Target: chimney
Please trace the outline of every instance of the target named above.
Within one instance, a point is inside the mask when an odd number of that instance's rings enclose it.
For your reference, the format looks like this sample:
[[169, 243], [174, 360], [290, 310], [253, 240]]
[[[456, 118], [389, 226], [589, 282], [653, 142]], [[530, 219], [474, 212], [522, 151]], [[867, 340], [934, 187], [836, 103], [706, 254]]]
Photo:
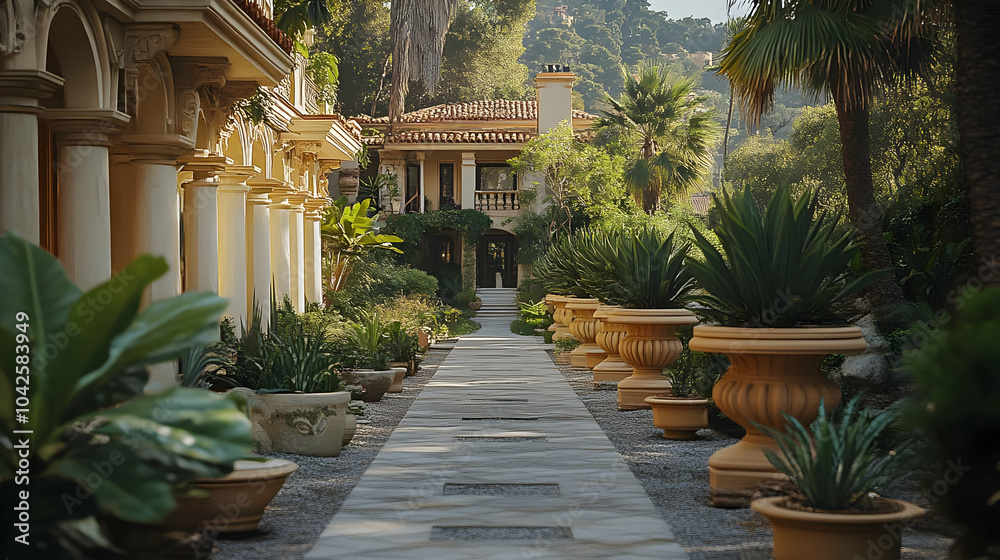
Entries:
[[557, 64], [545, 64], [534, 80], [537, 93], [538, 112], [537, 121], [537, 132], [541, 134], [546, 133], [555, 128], [563, 121], [572, 126], [572, 87], [576, 77], [570, 70], [569, 65]]

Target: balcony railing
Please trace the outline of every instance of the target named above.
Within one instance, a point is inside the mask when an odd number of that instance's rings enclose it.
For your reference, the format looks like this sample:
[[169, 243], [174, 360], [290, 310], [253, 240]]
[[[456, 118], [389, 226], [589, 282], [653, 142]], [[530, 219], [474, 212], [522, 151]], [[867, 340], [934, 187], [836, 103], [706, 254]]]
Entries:
[[238, 7], [246, 14], [277, 44], [287, 53], [291, 54], [293, 46], [292, 40], [283, 33], [274, 23], [272, 13], [272, 9], [269, 2], [260, 0], [234, 0]]
[[476, 199], [476, 209], [482, 211], [520, 210], [519, 192], [517, 190], [501, 191], [494, 191], [475, 191]]
[[304, 79], [303, 104], [306, 114], [319, 114], [320, 110], [319, 99], [319, 90], [317, 86], [307, 74]]

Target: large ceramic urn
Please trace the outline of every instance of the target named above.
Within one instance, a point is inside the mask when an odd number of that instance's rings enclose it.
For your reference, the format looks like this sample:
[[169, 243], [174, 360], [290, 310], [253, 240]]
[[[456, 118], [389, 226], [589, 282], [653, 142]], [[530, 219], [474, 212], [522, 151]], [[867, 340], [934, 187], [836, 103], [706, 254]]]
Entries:
[[570, 363], [571, 367], [587, 368], [589, 363], [598, 364], [607, 354], [596, 344], [598, 321], [593, 315], [601, 305], [599, 300], [590, 298], [574, 298], [564, 308], [573, 312], [574, 317], [569, 326], [570, 331], [581, 344], [570, 353]]
[[258, 393], [245, 388], [232, 389], [246, 398], [253, 436], [262, 450], [311, 456], [324, 457], [336, 456], [340, 454], [350, 393], [345, 391], [328, 393]]
[[859, 354], [867, 348], [859, 327], [759, 329], [711, 326], [695, 326], [689, 346], [691, 350], [726, 354], [732, 365], [713, 388], [713, 401], [725, 415], [746, 429], [746, 436], [738, 443], [715, 452], [709, 461], [712, 504], [718, 507], [746, 507], [761, 481], [788, 479], [765, 458], [764, 449], [778, 450], [776, 443], [757, 428], [756, 424], [784, 430], [783, 412], [791, 415], [806, 426], [817, 418], [821, 399], [827, 411], [835, 408], [841, 400], [840, 387], [820, 370], [821, 362], [829, 354]]
[[554, 341], [566, 339], [575, 339], [570, 331], [568, 326], [572, 323], [573, 317], [573, 310], [566, 310], [566, 305], [574, 298], [552, 295], [551, 300], [555, 310], [553, 314], [553, 318], [556, 322], [557, 326], [553, 336]]
[[610, 323], [605, 320], [614, 309], [620, 309], [616, 306], [602, 305], [593, 315], [599, 321], [596, 342], [601, 349], [607, 354], [606, 358], [592, 368], [594, 387], [603, 382], [612, 382], [616, 383], [632, 375], [632, 367], [620, 356], [619, 347], [627, 332], [627, 328], [623, 324], [617, 323]]
[[663, 369], [680, 356], [683, 346], [676, 336], [677, 326], [697, 324], [698, 320], [694, 313], [686, 309], [617, 309], [609, 312], [604, 322], [625, 325], [627, 332], [619, 347], [620, 356], [633, 368], [632, 375], [618, 383], [618, 407], [625, 410], [651, 407], [644, 401], [646, 397], [670, 393], [671, 383], [662, 373]]

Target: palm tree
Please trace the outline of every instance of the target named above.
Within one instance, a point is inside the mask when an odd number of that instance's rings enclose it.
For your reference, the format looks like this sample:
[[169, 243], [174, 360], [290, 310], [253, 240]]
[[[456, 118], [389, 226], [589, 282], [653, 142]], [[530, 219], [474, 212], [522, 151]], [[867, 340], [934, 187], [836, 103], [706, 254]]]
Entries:
[[390, 11], [390, 37], [392, 45], [392, 73], [390, 89], [389, 112], [390, 122], [395, 122], [403, 114], [406, 93], [411, 79], [418, 79], [426, 85], [429, 93], [433, 95], [440, 76], [441, 60], [446, 35], [458, 0], [392, 0]]
[[[875, 199], [870, 157], [869, 110], [876, 95], [899, 80], [913, 78], [929, 68], [936, 20], [928, 3], [904, 0], [750, 0], [751, 9], [746, 26], [738, 32], [723, 50], [719, 73], [728, 77], [741, 101], [741, 111], [755, 124], [772, 105], [776, 86], [795, 86], [817, 95], [830, 95], [836, 107], [839, 125], [850, 221], [865, 242], [861, 248], [862, 263], [870, 270], [891, 269], [891, 258], [882, 236], [881, 211]], [[892, 275], [885, 275], [868, 290], [869, 301], [879, 312], [904, 299], [902, 291]]]
[[1000, 79], [997, 63], [1000, 58], [1000, 38], [996, 32], [1000, 23], [1000, 6], [993, 0], [963, 0], [954, 2], [957, 42], [956, 85], [956, 115], [961, 141], [962, 156], [968, 190], [974, 247], [982, 267], [981, 278], [985, 284], [1000, 286], [1000, 274], [996, 270], [1000, 252], [1000, 157], [1000, 106], [996, 101], [996, 85]]
[[617, 100], [607, 95], [605, 101], [612, 110], [600, 110], [600, 117], [593, 126], [598, 130], [627, 136], [639, 149], [637, 157], [625, 169], [624, 177], [626, 185], [646, 212], [651, 215], [660, 208], [661, 197], [664, 191], [675, 193], [695, 186], [704, 176], [713, 161], [711, 149], [719, 133], [714, 111], [705, 108], [702, 103], [705, 99], [694, 94], [694, 79], [677, 77], [668, 71], [665, 66], [645, 61], [639, 67], [637, 76], [633, 77], [623, 68], [625, 76], [624, 92]]

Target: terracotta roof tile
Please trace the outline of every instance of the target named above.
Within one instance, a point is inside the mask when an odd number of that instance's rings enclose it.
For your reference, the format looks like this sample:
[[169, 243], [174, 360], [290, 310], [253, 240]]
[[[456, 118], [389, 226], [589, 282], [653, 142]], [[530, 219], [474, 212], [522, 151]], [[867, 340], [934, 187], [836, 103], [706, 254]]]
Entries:
[[[442, 104], [406, 113], [400, 119], [400, 123], [424, 123], [448, 121], [503, 120], [537, 120], [537, 101], [497, 100], [483, 100], [463, 103]], [[364, 114], [353, 118], [360, 123], [388, 123], [388, 117], [371, 117]], [[573, 119], [596, 119], [596, 116], [579, 110], [573, 110]]]
[[384, 143], [525, 143], [535, 137], [535, 133], [489, 130], [487, 131], [410, 131], [398, 132], [385, 138], [377, 137], [366, 137], [365, 142], [370, 145], [379, 145]]

